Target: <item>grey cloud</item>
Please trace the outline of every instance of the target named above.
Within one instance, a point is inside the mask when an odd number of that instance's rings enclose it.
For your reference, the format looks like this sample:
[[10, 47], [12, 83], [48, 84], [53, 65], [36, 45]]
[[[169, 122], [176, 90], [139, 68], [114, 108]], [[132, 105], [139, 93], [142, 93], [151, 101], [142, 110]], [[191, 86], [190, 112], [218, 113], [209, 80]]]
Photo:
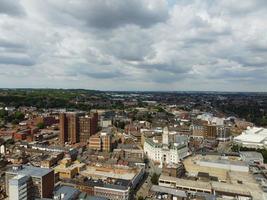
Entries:
[[97, 79], [107, 79], [122, 78], [126, 76], [126, 74], [121, 71], [115, 69], [114, 70], [112, 66], [106, 66], [106, 69], [98, 69], [98, 66], [93, 65], [89, 65], [79, 64], [76, 66], [71, 66], [67, 69], [65, 75], [71, 77], [71, 76], [80, 77], [87, 77]]
[[221, 1], [219, 0], [218, 3], [221, 6], [218, 8], [223, 8], [225, 12], [235, 16], [242, 15], [246, 15], [252, 13], [258, 12], [262, 10], [266, 10], [267, 8], [267, 2], [264, 0], [250, 0], [242, 1], [242, 3], [235, 3], [231, 0], [227, 0]]
[[25, 48], [25, 45], [16, 43], [15, 42], [11, 42], [6, 40], [0, 39], [0, 47], [7, 48], [13, 48], [11, 49], [16, 48], [22, 49], [20, 48]]
[[[85, 0], [67, 1], [65, 0], [58, 3], [51, 1], [47, 8], [51, 15], [51, 11], [57, 18], [62, 17], [64, 20], [64, 15], [68, 14], [73, 17], [84, 22], [88, 27], [100, 29], [109, 29], [116, 28], [122, 26], [131, 24], [136, 25], [142, 27], [149, 27], [157, 23], [166, 21], [168, 18], [168, 12], [167, 3], [159, 3], [164, 1], [159, 0], [151, 1], [150, 2], [142, 0], [101, 0], [89, 1]], [[61, 17], [57, 10], [63, 11]], [[64, 4], [64, 7], [61, 5]]]
[[82, 74], [92, 78], [101, 79], [109, 79], [118, 78], [124, 76], [126, 76], [120, 72], [116, 71], [112, 72], [99, 72], [95, 73], [91, 72], [93, 73], [89, 72], [84, 73]]
[[13, 56], [4, 56], [0, 55], [0, 65], [16, 65], [29, 66], [33, 66], [35, 63], [36, 62], [32, 59], [26, 56], [17, 56], [19, 57]]
[[232, 57], [232, 61], [233, 60], [239, 63], [243, 66], [246, 67], [267, 67], [267, 62], [266, 58], [256, 56], [254, 57], [248, 57], [234, 56], [236, 57]]
[[0, 13], [9, 15], [14, 16], [20, 16], [25, 15], [25, 12], [22, 6], [21, 5], [19, 0], [0, 0]]
[[0, 52], [7, 53], [7, 52], [12, 53], [26, 53], [27, 51], [27, 46], [23, 44], [14, 42], [12, 42], [5, 40], [0, 39]]
[[127, 27], [113, 31], [113, 33], [111, 36], [108, 41], [103, 41], [105, 42], [101, 43], [101, 47], [102, 51], [108, 53], [106, 54], [112, 55], [118, 59], [128, 61], [137, 61], [139, 62], [144, 60], [144, 58], [152, 54], [153, 54], [153, 49], [151, 46], [153, 43], [152, 39], [149, 34], [148, 34], [141, 29], [137, 27], [134, 27], [130, 26], [132, 27]]
[[237, 81], [235, 82], [242, 81], [250, 81], [255, 83], [256, 82], [263, 82], [266, 77], [266, 71], [264, 70], [253, 69], [251, 70], [241, 70], [225, 69], [221, 69], [223, 70], [219, 70], [216, 72], [211, 73], [206, 76], [208, 78], [214, 80], [219, 79], [224, 76], [224, 80], [227, 81]]
[[249, 47], [248, 48], [252, 53], [256, 51], [256, 52], [263, 53], [267, 53], [267, 41], [266, 44], [256, 45], [258, 44], [253, 44]]
[[174, 60], [173, 62], [165, 63], [146, 64], [143, 64], [139, 66], [142, 67], [152, 70], [162, 71], [169, 72], [176, 74], [182, 74], [187, 72], [190, 71], [190, 68], [186, 67], [182, 64], [179, 65], [179, 61], [175, 62]]
[[191, 38], [184, 41], [183, 48], [194, 48], [196, 46], [210, 44], [217, 41], [216, 40], [215, 38], [203, 38], [199, 37], [197, 38]]

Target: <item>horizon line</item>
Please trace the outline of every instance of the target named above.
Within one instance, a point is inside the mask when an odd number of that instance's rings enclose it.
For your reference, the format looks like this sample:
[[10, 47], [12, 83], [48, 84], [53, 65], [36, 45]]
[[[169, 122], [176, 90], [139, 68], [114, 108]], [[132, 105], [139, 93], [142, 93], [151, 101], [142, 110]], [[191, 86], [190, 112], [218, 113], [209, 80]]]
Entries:
[[236, 91], [218, 90], [130, 90], [107, 90], [97, 89], [79, 88], [58, 88], [42, 87], [38, 88], [32, 87], [15, 87], [5, 88], [0, 87], [0, 90], [86, 90], [91, 91], [110, 92], [161, 92], [170, 93], [181, 92], [188, 93], [186, 92], [195, 93], [199, 93], [197, 92], [204, 93], [267, 93], [267, 91]]

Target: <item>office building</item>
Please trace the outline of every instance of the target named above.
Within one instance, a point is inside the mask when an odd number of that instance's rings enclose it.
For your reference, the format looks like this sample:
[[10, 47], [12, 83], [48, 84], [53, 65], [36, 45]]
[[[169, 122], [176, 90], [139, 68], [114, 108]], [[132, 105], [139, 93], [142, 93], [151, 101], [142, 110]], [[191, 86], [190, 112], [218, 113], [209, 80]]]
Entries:
[[100, 151], [110, 152], [111, 150], [111, 135], [107, 133], [98, 133], [98, 134], [91, 136], [89, 140], [89, 149]]
[[27, 200], [29, 195], [28, 192], [27, 188], [29, 184], [29, 176], [23, 175], [18, 175], [9, 180], [9, 191], [8, 193], [9, 199], [14, 200]]
[[207, 123], [206, 121], [198, 120], [194, 120], [190, 128], [191, 128], [193, 137], [203, 137], [204, 135], [205, 130], [204, 126], [208, 124]]
[[216, 128], [217, 136], [217, 140], [220, 142], [225, 142], [230, 141], [231, 137], [230, 130], [230, 128], [226, 126], [217, 126]]
[[195, 121], [194, 121], [190, 128], [191, 128], [193, 137], [199, 137], [211, 140], [217, 139], [220, 142], [225, 142], [230, 140], [231, 139], [230, 128], [224, 125], [221, 125], [207, 124], [205, 121], [197, 120]]
[[6, 178], [5, 176], [6, 188], [7, 194], [9, 194], [9, 198], [13, 200], [20, 199], [26, 199], [28, 200], [40, 198], [50, 198], [53, 196], [54, 184], [54, 171], [50, 169], [41, 168], [24, 165], [20, 165], [12, 168], [6, 171]]
[[217, 133], [217, 129], [216, 125], [205, 125], [204, 128], [204, 138], [209, 139], [216, 139]]
[[93, 195], [106, 198], [112, 200], [129, 200], [133, 199], [132, 195], [132, 191], [134, 191], [143, 178], [145, 173], [145, 168], [141, 166], [136, 166], [133, 168], [125, 167], [121, 167], [117, 165], [110, 165], [106, 166], [88, 166], [86, 170], [82, 171], [80, 174], [86, 177], [92, 178], [88, 180], [84, 184], [77, 187], [81, 189], [89, 194], [93, 194]]

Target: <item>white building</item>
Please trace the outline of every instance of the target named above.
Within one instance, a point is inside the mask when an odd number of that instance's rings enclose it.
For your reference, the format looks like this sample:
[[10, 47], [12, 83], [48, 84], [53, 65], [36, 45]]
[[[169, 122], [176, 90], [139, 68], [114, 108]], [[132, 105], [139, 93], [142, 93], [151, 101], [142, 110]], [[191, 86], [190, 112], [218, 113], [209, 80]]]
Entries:
[[230, 131], [230, 127], [224, 126], [217, 126], [216, 128], [217, 136], [217, 140], [221, 142], [223, 142], [230, 141], [231, 137]]
[[247, 130], [243, 131], [242, 134], [234, 138], [234, 142], [244, 147], [253, 148], [263, 148], [267, 146], [267, 129], [263, 128], [255, 127], [248, 127]]
[[4, 144], [0, 145], [0, 154], [1, 154], [5, 155], [6, 151], [6, 148]]
[[106, 128], [112, 126], [112, 120], [108, 119], [102, 119], [100, 122], [101, 127]]
[[211, 114], [209, 113], [205, 113], [201, 115], [196, 116], [198, 117], [196, 118], [204, 121], [206, 121], [209, 123], [207, 124], [212, 124], [222, 126], [224, 125], [226, 119], [224, 118], [215, 117]]
[[9, 199], [12, 200], [27, 200], [28, 198], [28, 188], [29, 176], [23, 175], [18, 175], [13, 178], [9, 180]]
[[163, 164], [177, 163], [182, 159], [188, 155], [188, 140], [187, 136], [183, 136], [177, 135], [174, 136], [174, 140], [173, 142], [169, 142], [169, 131], [167, 127], [163, 129], [162, 142], [163, 143], [160, 143], [153, 138], [154, 139], [148, 138], [146, 138], [144, 145], [144, 151], [147, 156], [152, 160], [159, 163]]

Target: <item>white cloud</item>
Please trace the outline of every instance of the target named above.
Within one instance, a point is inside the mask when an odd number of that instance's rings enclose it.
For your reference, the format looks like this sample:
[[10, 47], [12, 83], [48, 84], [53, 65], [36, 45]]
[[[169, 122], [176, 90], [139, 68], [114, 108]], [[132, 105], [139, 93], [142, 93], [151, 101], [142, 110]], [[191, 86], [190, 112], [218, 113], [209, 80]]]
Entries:
[[134, 90], [241, 90], [265, 90], [267, 70], [267, 25], [265, 21], [267, 17], [267, 3], [263, 0], [246, 0], [241, 2], [234, 0], [217, 1], [205, 0], [183, 0], [179, 1], [151, 0], [94, 0], [90, 1], [82, 0], [50, 0], [46, 1], [36, 0], [6, 1], [0, 0], [0, 81], [1, 87], [72, 87], [76, 88]]

